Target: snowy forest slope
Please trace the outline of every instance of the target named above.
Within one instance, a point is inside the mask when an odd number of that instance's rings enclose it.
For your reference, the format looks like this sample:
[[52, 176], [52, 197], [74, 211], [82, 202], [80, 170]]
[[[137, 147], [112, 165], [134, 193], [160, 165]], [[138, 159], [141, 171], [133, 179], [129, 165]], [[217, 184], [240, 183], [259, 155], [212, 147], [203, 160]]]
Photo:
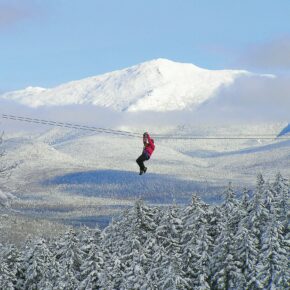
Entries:
[[7, 289], [97, 289], [158, 289], [162, 290], [187, 289], [288, 289], [290, 278], [289, 256], [290, 252], [289, 227], [289, 182], [278, 173], [272, 183], [264, 181], [262, 175], [258, 176], [254, 194], [245, 189], [241, 199], [237, 199], [234, 191], [230, 185], [224, 193], [224, 202], [220, 205], [209, 206], [193, 195], [191, 204], [185, 207], [172, 206], [168, 207], [149, 207], [139, 200], [131, 210], [126, 210], [119, 219], [114, 221], [104, 230], [83, 228], [79, 230], [72, 229], [65, 234], [52, 240], [39, 239], [28, 241], [24, 248], [18, 249], [12, 245], [0, 246], [0, 289]]

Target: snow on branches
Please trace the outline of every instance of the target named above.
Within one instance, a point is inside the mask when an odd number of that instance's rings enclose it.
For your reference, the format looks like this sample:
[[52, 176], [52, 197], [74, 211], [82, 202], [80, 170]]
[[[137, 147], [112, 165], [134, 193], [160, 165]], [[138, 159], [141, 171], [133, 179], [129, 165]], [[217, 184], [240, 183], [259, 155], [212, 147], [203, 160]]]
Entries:
[[155, 289], [173, 290], [180, 289], [289, 289], [290, 276], [289, 269], [290, 252], [289, 229], [289, 182], [278, 173], [273, 183], [265, 182], [262, 175], [258, 176], [256, 189], [252, 192], [245, 189], [240, 201], [231, 185], [225, 190], [223, 203], [219, 205], [207, 205], [194, 194], [191, 204], [185, 207], [175, 205], [168, 207], [148, 206], [141, 201], [136, 202], [134, 207], [125, 211], [119, 219], [115, 220], [104, 230], [83, 228], [70, 230], [64, 235], [52, 241], [42, 239], [30, 240], [24, 248], [19, 250], [10, 245], [0, 245], [0, 289], [7, 289], [128, 289], [138, 289], [142, 290]]

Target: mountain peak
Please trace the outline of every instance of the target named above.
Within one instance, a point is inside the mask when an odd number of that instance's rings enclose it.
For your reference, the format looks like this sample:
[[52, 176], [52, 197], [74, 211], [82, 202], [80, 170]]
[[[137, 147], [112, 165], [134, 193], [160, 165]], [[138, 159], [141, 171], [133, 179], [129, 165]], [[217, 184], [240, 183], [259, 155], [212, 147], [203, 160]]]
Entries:
[[10, 92], [0, 96], [0, 98], [9, 99], [31, 107], [77, 104], [90, 104], [102, 107], [106, 107], [119, 111], [169, 111], [189, 109], [194, 109], [202, 103], [215, 95], [220, 88], [231, 84], [239, 77], [248, 74], [248, 72], [236, 70], [209, 70], [200, 68], [192, 64], [175, 62], [164, 58], [157, 58], [125, 69], [105, 74], [63, 84], [51, 89], [45, 89], [37, 87], [29, 87], [24, 90]]
[[176, 62], [168, 59], [162, 58], [158, 58], [156, 59], [150, 60], [142, 63], [136, 66], [137, 67], [141, 68], [148, 67], [155, 68], [160, 70], [169, 71], [173, 69], [181, 70], [191, 69], [191, 70], [195, 69], [196, 70], [203, 70], [203, 69], [195, 65], [190, 63], [186, 63]]

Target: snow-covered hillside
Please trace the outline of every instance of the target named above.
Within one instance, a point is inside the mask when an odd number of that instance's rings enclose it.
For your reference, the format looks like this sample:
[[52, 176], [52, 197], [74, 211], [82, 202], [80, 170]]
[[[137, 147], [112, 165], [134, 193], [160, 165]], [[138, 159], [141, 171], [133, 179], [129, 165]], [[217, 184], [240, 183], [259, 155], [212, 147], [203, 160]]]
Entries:
[[[272, 178], [279, 170], [284, 176], [289, 176], [290, 161], [289, 156], [290, 141], [282, 139], [264, 140], [175, 140], [155, 138], [156, 149], [151, 159], [148, 163], [148, 173], [140, 178], [135, 160], [142, 151], [142, 139], [106, 134], [97, 134], [90, 132], [82, 132], [72, 129], [55, 128], [46, 132], [30, 134], [25, 137], [22, 133], [5, 136], [4, 149], [7, 153], [5, 157], [9, 163], [18, 162], [19, 166], [14, 170], [8, 182], [15, 188], [13, 192], [17, 199], [11, 200], [12, 209], [19, 210], [28, 216], [38, 216], [49, 220], [65, 222], [74, 224], [83, 223], [90, 224], [96, 221], [106, 225], [110, 218], [121, 211], [123, 207], [132, 204], [133, 200], [140, 198], [154, 204], [166, 204], [175, 201], [182, 203], [188, 202], [193, 192], [198, 193], [206, 202], [216, 202], [222, 193], [227, 182], [232, 182], [236, 187], [253, 186], [258, 172], [263, 172], [267, 178]], [[207, 135], [220, 134], [237, 135], [254, 134], [279, 133], [286, 124], [263, 124], [259, 125], [217, 127], [177, 128], [180, 134], [190, 134], [197, 133]]]
[[251, 76], [252, 74], [246, 71], [240, 70], [209, 70], [200, 68], [192, 64], [174, 62], [166, 59], [156, 59], [129, 68], [63, 84], [51, 89], [47, 89], [36, 87], [29, 87], [23, 90], [10, 92], [3, 94], [0, 98], [4, 99], [13, 100], [19, 103], [32, 107], [58, 105], [81, 104], [90, 104], [113, 109], [119, 111], [170, 111], [188, 109], [193, 109], [215, 95], [220, 88], [230, 85], [238, 78], [244, 76]]
[[[14, 137], [6, 140], [5, 148], [7, 152], [7, 157], [14, 161], [21, 161], [21, 165], [12, 176], [19, 181], [27, 180], [36, 182], [62, 175], [69, 173], [75, 173], [96, 172], [93, 178], [98, 179], [98, 172], [105, 171], [117, 174], [111, 177], [115, 183], [118, 178], [118, 173], [125, 172], [120, 178], [131, 177], [137, 176], [138, 171], [135, 161], [142, 149], [142, 144], [139, 139], [103, 134], [95, 134], [69, 129], [55, 128], [46, 132], [32, 136], [26, 139]], [[289, 140], [174, 140], [166, 140], [155, 138], [156, 149], [148, 167], [148, 174], [152, 174], [161, 180], [163, 176], [170, 176], [174, 179], [190, 180], [193, 184], [208, 181], [213, 185], [222, 185], [226, 175], [229, 181], [244, 183], [249, 185], [254, 183], [256, 174], [260, 172], [270, 173], [274, 166], [276, 171], [280, 171], [286, 175], [289, 171]], [[228, 127], [226, 133], [241, 135], [268, 132], [280, 132], [283, 124], [269, 125], [243, 126], [245, 127], [236, 126]], [[203, 128], [204, 135], [221, 134], [217, 128]], [[152, 180], [146, 180], [147, 186], [151, 186]], [[185, 132], [189, 132], [189, 128], [185, 128]]]

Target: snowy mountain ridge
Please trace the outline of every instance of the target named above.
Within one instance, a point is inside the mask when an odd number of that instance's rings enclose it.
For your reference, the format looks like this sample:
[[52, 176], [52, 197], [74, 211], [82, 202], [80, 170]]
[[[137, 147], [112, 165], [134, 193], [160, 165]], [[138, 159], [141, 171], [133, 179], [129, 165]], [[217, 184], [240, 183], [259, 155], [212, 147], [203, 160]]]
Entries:
[[156, 59], [151, 61], [146, 62], [124, 69], [104, 74], [66, 83], [50, 89], [46, 89], [38, 87], [29, 87], [23, 90], [8, 92], [0, 96], [0, 99], [12, 100], [30, 107], [51, 106], [61, 106], [75, 104], [89, 104], [112, 109], [118, 111], [127, 111], [131, 112], [146, 111], [171, 111], [187, 109], [195, 109], [201, 104], [214, 96], [220, 88], [231, 85], [238, 78], [245, 76], [253, 76], [254, 74], [244, 70], [209, 70], [200, 68], [192, 64], [175, 62], [165, 59]]

